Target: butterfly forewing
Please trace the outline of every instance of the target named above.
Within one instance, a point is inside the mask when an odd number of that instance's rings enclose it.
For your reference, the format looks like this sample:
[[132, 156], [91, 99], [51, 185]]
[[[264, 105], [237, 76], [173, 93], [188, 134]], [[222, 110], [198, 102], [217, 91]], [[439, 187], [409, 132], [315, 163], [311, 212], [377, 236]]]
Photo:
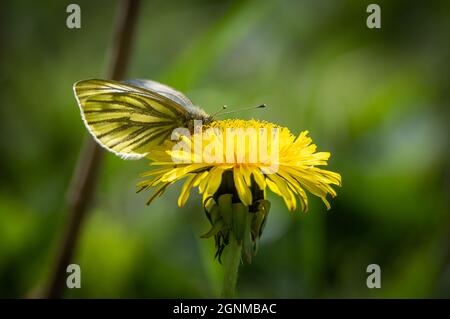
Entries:
[[[140, 158], [146, 155], [152, 147], [161, 143], [168, 138], [174, 129], [185, 124], [183, 120], [186, 112], [185, 108], [174, 100], [158, 92], [128, 84], [114, 81], [98, 80], [88, 80], [78, 82], [74, 85], [74, 89], [84, 121], [89, 131], [102, 146], [124, 158]], [[171, 89], [170, 94], [175, 90]]]

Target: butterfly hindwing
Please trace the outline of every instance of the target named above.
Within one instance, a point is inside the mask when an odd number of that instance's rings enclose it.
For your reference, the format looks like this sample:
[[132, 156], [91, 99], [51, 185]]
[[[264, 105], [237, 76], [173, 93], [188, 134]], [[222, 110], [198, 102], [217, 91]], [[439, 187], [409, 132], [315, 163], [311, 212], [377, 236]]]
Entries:
[[[115, 81], [101, 80], [87, 80], [74, 83], [74, 91], [78, 101], [83, 119], [88, 129], [99, 144], [123, 158], [142, 158], [150, 151], [152, 146], [158, 145], [169, 137], [173, 129], [184, 125], [183, 121], [186, 111], [184, 105], [180, 105], [178, 101], [155, 90], [151, 87], [138, 87], [139, 83], [129, 84]], [[168, 88], [170, 94], [178, 91]]]
[[192, 107], [193, 105], [192, 101], [180, 92], [164, 84], [155, 81], [144, 79], [136, 79], [132, 80], [127, 80], [122, 82], [128, 84], [151, 91], [157, 92], [159, 94], [164, 96], [181, 105], [186, 108]]

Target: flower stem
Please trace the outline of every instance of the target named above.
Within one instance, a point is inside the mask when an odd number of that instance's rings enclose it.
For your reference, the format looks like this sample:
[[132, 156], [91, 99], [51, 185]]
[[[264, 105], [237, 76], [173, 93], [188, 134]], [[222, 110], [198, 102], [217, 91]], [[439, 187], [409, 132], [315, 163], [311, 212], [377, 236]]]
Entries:
[[235, 289], [237, 281], [238, 273], [239, 266], [241, 261], [241, 255], [242, 247], [235, 239], [233, 234], [230, 234], [230, 241], [226, 248], [224, 256], [224, 265], [223, 263], [224, 271], [224, 277], [222, 293], [221, 298], [233, 298], [235, 295]]

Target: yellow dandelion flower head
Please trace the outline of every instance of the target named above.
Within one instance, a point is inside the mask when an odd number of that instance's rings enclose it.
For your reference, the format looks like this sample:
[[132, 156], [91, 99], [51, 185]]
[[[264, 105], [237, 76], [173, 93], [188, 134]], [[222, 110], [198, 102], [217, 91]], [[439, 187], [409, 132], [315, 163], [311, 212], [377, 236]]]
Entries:
[[341, 186], [341, 174], [319, 168], [326, 165], [330, 156], [330, 152], [316, 152], [317, 148], [308, 135], [308, 131], [301, 132], [297, 137], [291, 133], [289, 129], [266, 121], [233, 119], [229, 120], [214, 121], [206, 126], [197, 125], [191, 133], [186, 128], [172, 134], [172, 141], [168, 141], [153, 150], [148, 157], [157, 168], [143, 174], [147, 179], [138, 184], [139, 191], [154, 187], [157, 189], [148, 202], [161, 195], [169, 186], [178, 181], [185, 180], [178, 201], [180, 208], [187, 202], [191, 188], [198, 187], [204, 203], [223, 188], [231, 189], [237, 200], [250, 207], [257, 199], [265, 198], [267, 189], [282, 197], [289, 210], [295, 210], [299, 199], [302, 211], [306, 211], [308, 207], [307, 191], [321, 198], [329, 210], [330, 206], [326, 195], [337, 196], [331, 185]]

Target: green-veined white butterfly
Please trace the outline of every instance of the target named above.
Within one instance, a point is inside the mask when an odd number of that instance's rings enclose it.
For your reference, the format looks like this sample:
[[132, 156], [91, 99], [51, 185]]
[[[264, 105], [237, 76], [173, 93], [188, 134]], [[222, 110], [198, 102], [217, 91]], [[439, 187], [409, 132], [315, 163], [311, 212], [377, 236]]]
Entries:
[[150, 152], [151, 148], [169, 138], [173, 130], [179, 127], [189, 128], [192, 132], [194, 120], [201, 120], [204, 125], [211, 122], [213, 118], [197, 107], [183, 94], [168, 86], [151, 80], [132, 80], [120, 82], [108, 80], [93, 79], [76, 82], [73, 87], [76, 99], [80, 108], [82, 118], [87, 128], [96, 141], [103, 147], [121, 157], [128, 159], [140, 159]]

